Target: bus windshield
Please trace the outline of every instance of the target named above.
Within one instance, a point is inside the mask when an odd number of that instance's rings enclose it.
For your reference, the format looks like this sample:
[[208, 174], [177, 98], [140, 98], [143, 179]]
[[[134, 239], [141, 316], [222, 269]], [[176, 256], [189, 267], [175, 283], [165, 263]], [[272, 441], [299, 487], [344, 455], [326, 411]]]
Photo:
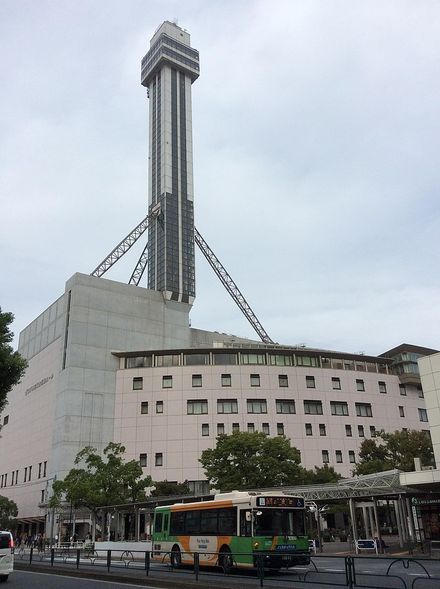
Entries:
[[304, 520], [304, 512], [300, 510], [274, 509], [266, 509], [262, 508], [255, 512], [256, 514], [255, 520], [254, 535], [258, 536], [263, 535], [271, 536], [280, 535], [284, 535], [301, 536], [305, 535]]

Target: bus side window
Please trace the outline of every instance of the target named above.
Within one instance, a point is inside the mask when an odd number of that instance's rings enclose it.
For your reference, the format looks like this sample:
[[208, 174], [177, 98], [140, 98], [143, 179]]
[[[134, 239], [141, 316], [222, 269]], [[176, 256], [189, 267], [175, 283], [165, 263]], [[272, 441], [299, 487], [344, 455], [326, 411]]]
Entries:
[[168, 529], [169, 515], [167, 512], [164, 516], [163, 524], [163, 528], [162, 528], [164, 532], [168, 533]]
[[155, 516], [154, 531], [155, 533], [159, 533], [162, 531], [162, 527], [163, 515], [164, 514], [156, 512]]
[[241, 510], [240, 513], [240, 536], [251, 536], [251, 528], [252, 512], [248, 510]]

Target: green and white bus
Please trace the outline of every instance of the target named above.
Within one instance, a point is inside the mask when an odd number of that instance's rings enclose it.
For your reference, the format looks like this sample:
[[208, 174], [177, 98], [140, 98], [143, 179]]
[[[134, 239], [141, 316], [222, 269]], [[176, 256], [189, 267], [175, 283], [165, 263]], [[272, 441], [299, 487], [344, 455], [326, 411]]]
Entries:
[[198, 553], [200, 566], [221, 566], [225, 572], [234, 567], [244, 567], [251, 568], [257, 566], [258, 561], [263, 563], [265, 567], [277, 569], [284, 567], [310, 564], [309, 540], [305, 534], [305, 499], [284, 494], [235, 492], [218, 494], [212, 500], [190, 503], [181, 503], [155, 507], [152, 542], [152, 560], [169, 562], [176, 567], [182, 564], [194, 564], [194, 553]]

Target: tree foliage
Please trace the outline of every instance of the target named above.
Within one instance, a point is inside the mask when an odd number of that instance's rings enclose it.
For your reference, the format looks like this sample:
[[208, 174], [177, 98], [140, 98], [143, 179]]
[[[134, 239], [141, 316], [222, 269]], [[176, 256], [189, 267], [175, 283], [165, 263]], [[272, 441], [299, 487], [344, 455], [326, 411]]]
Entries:
[[100, 507], [139, 501], [145, 499], [145, 489], [153, 484], [150, 476], [142, 478], [143, 474], [139, 461], [133, 460], [124, 463], [123, 456], [126, 448], [120, 444], [111, 442], [106, 447], [101, 456], [94, 447], [86, 447], [77, 454], [75, 464], [84, 466], [71, 469], [64, 479], [55, 481], [53, 485], [53, 495], [50, 501], [50, 507], [57, 507], [63, 498], [75, 508], [86, 507], [96, 514]]
[[412, 471], [415, 469], [414, 464], [414, 458], [420, 458], [423, 466], [434, 465], [434, 458], [432, 444], [430, 439], [426, 432], [415, 430], [408, 430], [406, 431], [396, 431], [392, 433], [379, 432], [374, 439], [367, 439], [362, 442], [359, 454], [360, 460], [354, 470], [354, 474], [362, 475], [389, 470], [396, 469], [403, 471]]
[[13, 523], [12, 518], [15, 518], [18, 514], [18, 509], [16, 503], [4, 496], [0, 496], [0, 529], [7, 530], [11, 528]]
[[179, 483], [171, 482], [166, 480], [164, 481], [154, 482], [155, 489], [151, 492], [151, 496], [156, 497], [171, 496], [190, 495], [190, 489], [187, 482]]
[[10, 343], [14, 337], [8, 326], [13, 322], [14, 317], [12, 313], [4, 312], [0, 309], [0, 413], [7, 404], [7, 395], [14, 385], [18, 383], [26, 370], [27, 362], [17, 351], [15, 353]]
[[314, 470], [305, 470], [304, 484], [324, 484], [336, 482], [342, 478], [340, 474], [335, 471], [334, 467], [325, 464], [321, 467], [315, 466]]
[[216, 448], [203, 451], [200, 460], [205, 470], [205, 474], [212, 485], [217, 488], [226, 491], [263, 487], [299, 484], [303, 480], [304, 470], [300, 465], [300, 452], [295, 448], [290, 446], [290, 441], [284, 437], [277, 437], [271, 438], [262, 433], [235, 432], [230, 435], [220, 435], [217, 439]]

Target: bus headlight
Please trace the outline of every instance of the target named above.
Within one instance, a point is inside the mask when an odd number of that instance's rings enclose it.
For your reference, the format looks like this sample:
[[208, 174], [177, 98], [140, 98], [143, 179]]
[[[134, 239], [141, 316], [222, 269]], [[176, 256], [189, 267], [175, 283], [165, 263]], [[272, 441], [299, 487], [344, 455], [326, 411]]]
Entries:
[[258, 543], [257, 541], [253, 543], [253, 547], [254, 549], [258, 549], [260, 545], [259, 542]]

